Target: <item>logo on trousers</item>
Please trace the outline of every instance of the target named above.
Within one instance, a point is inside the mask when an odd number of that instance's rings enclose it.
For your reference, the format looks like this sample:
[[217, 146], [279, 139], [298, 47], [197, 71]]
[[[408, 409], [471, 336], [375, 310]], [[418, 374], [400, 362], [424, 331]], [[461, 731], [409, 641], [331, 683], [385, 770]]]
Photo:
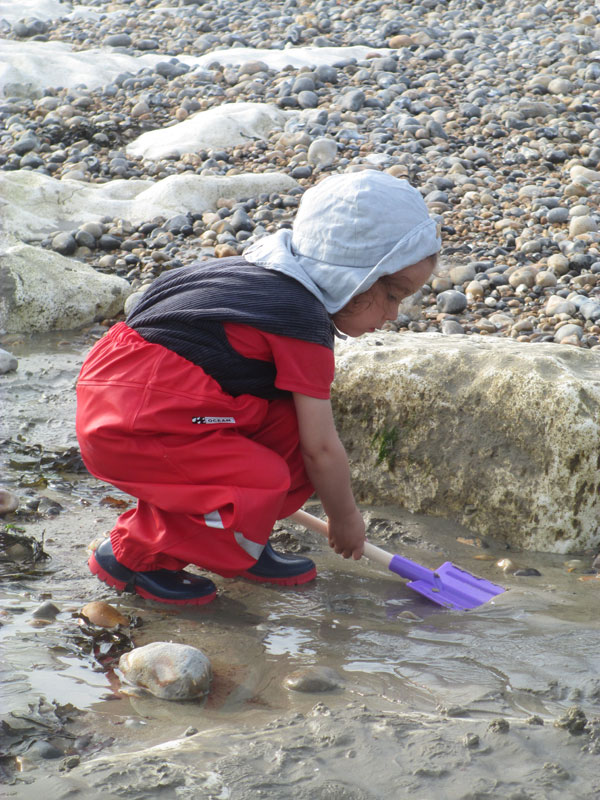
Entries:
[[235, 418], [231, 417], [207, 417], [203, 416], [201, 417], [193, 417], [191, 421], [195, 424], [230, 424], [236, 422]]

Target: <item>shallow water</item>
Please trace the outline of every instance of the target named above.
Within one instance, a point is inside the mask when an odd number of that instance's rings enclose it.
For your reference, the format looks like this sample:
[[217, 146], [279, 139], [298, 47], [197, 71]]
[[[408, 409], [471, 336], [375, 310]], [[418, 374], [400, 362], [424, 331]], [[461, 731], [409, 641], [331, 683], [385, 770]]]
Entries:
[[[568, 572], [564, 556], [485, 549], [456, 541], [473, 535], [448, 521], [414, 516], [393, 508], [366, 508], [371, 541], [434, 568], [447, 560], [509, 589], [486, 605], [469, 612], [446, 611], [410, 590], [400, 578], [366, 562], [344, 562], [316, 535], [292, 529], [310, 544], [320, 573], [317, 582], [297, 589], [282, 589], [217, 578], [219, 598], [204, 609], [168, 608], [107, 589], [86, 569], [87, 545], [110, 529], [124, 495], [76, 471], [73, 381], [94, 333], [4, 342], [19, 359], [19, 371], [0, 378], [7, 438], [5, 484], [25, 498], [45, 496], [63, 511], [10, 518], [9, 522], [40, 541], [51, 558], [28, 574], [25, 562], [3, 563], [5, 578], [1, 586], [2, 716], [12, 727], [44, 699], [49, 704], [71, 704], [84, 712], [61, 725], [43, 708], [20, 749], [11, 738], [3, 764], [10, 797], [44, 796], [102, 796], [154, 797], [148, 786], [160, 763], [169, 765], [169, 780], [162, 772], [160, 797], [281, 797], [374, 798], [385, 797], [596, 797], [599, 790], [593, 754], [596, 740], [593, 721], [600, 713], [597, 604], [600, 580], [580, 580], [593, 555], [582, 554], [580, 571]], [[212, 691], [204, 703], [174, 703], [128, 694], [113, 672], [103, 670], [82, 633], [78, 610], [92, 599], [105, 599], [142, 623], [129, 632], [136, 646], [167, 639], [197, 646], [209, 656], [215, 673]], [[316, 666], [333, 668], [340, 676], [340, 688], [322, 694], [290, 691], [284, 681], [291, 673]], [[577, 737], [553, 723], [575, 705], [589, 718], [587, 733]], [[61, 610], [54, 622], [35, 625], [31, 613], [49, 596]], [[539, 577], [506, 576], [495, 563], [508, 555], [517, 566], [538, 568]], [[39, 754], [39, 742], [53, 742], [60, 754], [51, 760]], [[504, 737], [489, 726], [501, 717], [511, 728]], [[464, 743], [470, 734], [479, 736], [477, 748]], [[64, 766], [69, 754], [81, 759], [69, 769]], [[535, 714], [543, 725], [526, 722]]]

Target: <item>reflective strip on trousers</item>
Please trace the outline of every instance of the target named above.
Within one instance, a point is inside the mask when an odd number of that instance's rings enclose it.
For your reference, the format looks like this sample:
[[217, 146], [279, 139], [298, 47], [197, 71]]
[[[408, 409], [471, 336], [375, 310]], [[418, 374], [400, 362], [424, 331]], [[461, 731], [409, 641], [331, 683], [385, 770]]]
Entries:
[[240, 532], [234, 531], [234, 537], [239, 546], [252, 557], [258, 560], [264, 550], [264, 546], [247, 538]]

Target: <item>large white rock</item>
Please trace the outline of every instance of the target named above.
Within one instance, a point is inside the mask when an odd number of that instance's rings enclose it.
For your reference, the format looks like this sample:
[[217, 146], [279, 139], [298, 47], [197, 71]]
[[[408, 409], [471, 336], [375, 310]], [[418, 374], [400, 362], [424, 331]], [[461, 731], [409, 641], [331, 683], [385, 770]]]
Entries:
[[17, 0], [0, 0], [0, 19], [12, 23], [25, 19], [32, 18], [40, 20], [51, 20], [63, 18], [75, 19], [81, 17], [96, 19], [100, 14], [99, 10], [88, 6], [73, 6], [72, 3], [61, 0]]
[[198, 113], [176, 125], [147, 132], [127, 146], [126, 151], [129, 155], [142, 157], [146, 159], [160, 159], [174, 157], [187, 153], [193, 153], [203, 149], [223, 149], [260, 139], [265, 139], [272, 130], [283, 129], [286, 121], [292, 112], [285, 112], [271, 104], [245, 102], [241, 103], [229, 103]]
[[381, 333], [343, 342], [337, 347], [337, 367], [333, 398], [338, 427], [352, 462], [353, 483], [360, 500], [395, 503], [411, 510], [455, 519], [481, 535], [497, 536], [518, 548], [565, 553], [596, 547], [600, 541], [600, 357], [596, 352], [552, 344], [526, 344], [503, 338]]
[[[143, 67], [153, 67], [160, 61], [168, 60], [173, 54], [146, 53], [135, 56], [117, 52], [110, 48], [98, 48], [74, 51], [70, 45], [54, 41], [28, 41], [0, 39], [0, 94], [39, 97], [46, 87], [74, 88], [80, 84], [92, 89], [111, 83], [120, 73], [128, 72], [135, 75]], [[251, 61], [261, 61], [274, 70], [280, 70], [289, 65], [297, 67], [308, 66], [331, 65], [349, 58], [363, 59], [375, 50], [364, 46], [348, 47], [304, 47], [279, 50], [246, 48], [212, 51], [200, 56], [177, 55], [178, 60], [193, 68], [205, 68], [213, 63], [238, 66]], [[378, 48], [377, 52], [384, 54], [390, 51], [386, 48]]]
[[72, 229], [87, 221], [96, 221], [105, 216], [124, 219], [136, 224], [161, 216], [168, 218], [181, 213], [193, 212], [202, 213], [215, 208], [218, 198], [242, 200], [264, 192], [288, 191], [297, 186], [296, 180], [282, 173], [247, 173], [230, 176], [203, 176], [192, 174], [173, 175], [156, 182], [149, 180], [115, 180], [101, 185], [71, 180], [59, 180], [34, 171], [0, 171], [0, 215], [5, 235], [21, 240], [30, 241], [57, 229]]
[[168, 700], [186, 700], [202, 698], [209, 692], [212, 675], [212, 671], [209, 659], [197, 648], [180, 643], [164, 642], [154, 642], [123, 654], [119, 661], [119, 671], [126, 682], [143, 689], [160, 698]]
[[82, 263], [42, 249], [20, 244], [0, 252], [0, 329], [10, 332], [37, 332], [74, 329], [97, 320], [112, 317], [121, 312], [126, 298], [131, 290], [128, 282], [121, 278], [102, 274]]
[[92, 90], [112, 82], [122, 72], [136, 73], [145, 66], [153, 66], [169, 57], [152, 54], [146, 54], [135, 57], [108, 49], [97, 48], [89, 50], [74, 51], [70, 45], [55, 41], [44, 42], [1, 39], [0, 44], [0, 95], [40, 97], [45, 87], [59, 87], [72, 88], [82, 84]]

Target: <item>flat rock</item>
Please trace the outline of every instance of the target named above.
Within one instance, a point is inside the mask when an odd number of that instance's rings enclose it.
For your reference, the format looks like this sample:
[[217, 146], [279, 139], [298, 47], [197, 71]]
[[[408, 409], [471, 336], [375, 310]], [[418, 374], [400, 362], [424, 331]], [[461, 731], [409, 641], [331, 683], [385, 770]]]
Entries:
[[297, 186], [295, 179], [281, 173], [247, 173], [229, 176], [204, 176], [188, 173], [173, 175], [158, 181], [139, 179], [119, 179], [102, 184], [90, 184], [78, 181], [60, 180], [32, 171], [17, 170], [0, 172], [0, 207], [5, 235], [22, 239], [33, 238], [60, 227], [75, 228], [84, 222], [96, 222], [107, 215], [139, 224], [160, 215], [168, 218], [190, 212], [202, 213], [216, 208], [218, 199], [230, 199], [236, 201], [262, 193], [289, 191]]
[[23, 244], [18, 244], [0, 253], [0, 283], [2, 290], [0, 297], [0, 327], [10, 333], [19, 332], [38, 332], [54, 330], [71, 330], [96, 321], [116, 316], [123, 308], [125, 299], [131, 290], [129, 283], [118, 276], [101, 274], [89, 266], [49, 251]]
[[380, 333], [338, 343], [333, 400], [338, 427], [353, 466], [353, 485], [360, 501], [397, 504], [409, 510], [452, 518], [480, 535], [500, 536], [514, 547], [563, 553], [595, 548], [600, 541], [597, 458], [600, 447], [600, 361], [597, 353], [563, 345], [540, 343], [534, 347], [508, 339], [448, 336], [427, 333], [398, 335]]
[[284, 112], [273, 104], [247, 102], [226, 104], [195, 114], [177, 125], [146, 132], [127, 146], [126, 151], [129, 155], [140, 156], [146, 159], [160, 159], [177, 157], [187, 153], [195, 153], [202, 149], [222, 149], [260, 139], [266, 139], [271, 131], [283, 128], [288, 118], [293, 116], [293, 112]]

